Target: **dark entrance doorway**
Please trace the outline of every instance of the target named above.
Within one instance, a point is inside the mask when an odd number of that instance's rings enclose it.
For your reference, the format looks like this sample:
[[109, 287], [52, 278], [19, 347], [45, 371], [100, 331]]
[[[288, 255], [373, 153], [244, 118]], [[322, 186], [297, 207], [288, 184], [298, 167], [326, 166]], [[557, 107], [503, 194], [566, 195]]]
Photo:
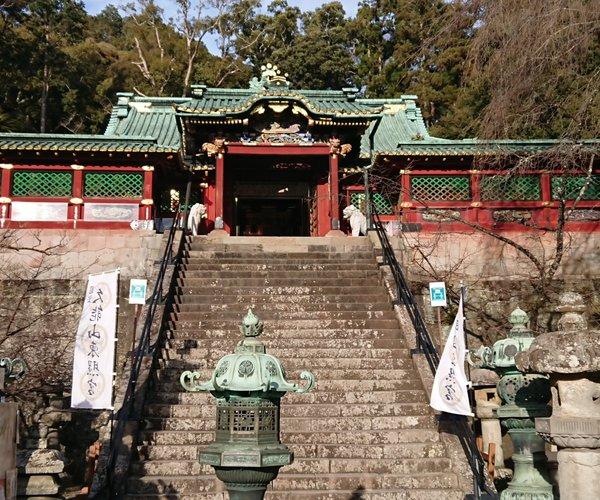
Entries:
[[326, 186], [328, 165], [326, 157], [283, 156], [258, 156], [233, 156], [227, 160], [225, 171], [224, 210], [225, 222], [231, 229], [231, 234], [242, 236], [260, 235], [269, 236], [310, 236], [316, 234], [317, 204], [317, 186], [321, 184]]
[[245, 236], [309, 236], [306, 202], [301, 198], [278, 199], [252, 198], [238, 198], [236, 210], [236, 235]]

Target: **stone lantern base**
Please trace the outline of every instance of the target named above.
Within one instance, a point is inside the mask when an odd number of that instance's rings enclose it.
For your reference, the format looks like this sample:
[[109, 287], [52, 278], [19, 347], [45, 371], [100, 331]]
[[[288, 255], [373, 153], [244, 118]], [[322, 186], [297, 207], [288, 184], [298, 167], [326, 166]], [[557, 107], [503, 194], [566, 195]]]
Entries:
[[578, 500], [590, 498], [590, 492], [600, 484], [600, 418], [589, 418], [569, 416], [552, 416], [548, 418], [536, 418], [536, 429], [542, 437], [560, 447], [557, 455], [559, 466], [558, 478], [561, 500]]
[[514, 445], [514, 452], [512, 458], [514, 462], [514, 470], [513, 477], [506, 490], [501, 492], [500, 500], [554, 500], [553, 488], [548, 475], [547, 460], [545, 453], [545, 441], [536, 433], [534, 418], [539, 415], [545, 415], [549, 414], [549, 408], [544, 405], [527, 404], [522, 407], [514, 405], [507, 405], [499, 407], [496, 411], [497, 416], [502, 419], [502, 425], [507, 428]]
[[229, 493], [230, 500], [261, 500], [264, 496], [267, 487], [271, 481], [275, 480], [281, 467], [293, 463], [293, 453], [283, 444], [272, 443], [259, 445], [247, 443], [218, 443], [214, 442], [203, 449], [199, 456], [199, 462], [213, 466], [217, 478], [223, 482]]
[[280, 467], [249, 468], [229, 467], [214, 467], [217, 478], [224, 482], [228, 492], [230, 500], [263, 500], [268, 484], [277, 478]]

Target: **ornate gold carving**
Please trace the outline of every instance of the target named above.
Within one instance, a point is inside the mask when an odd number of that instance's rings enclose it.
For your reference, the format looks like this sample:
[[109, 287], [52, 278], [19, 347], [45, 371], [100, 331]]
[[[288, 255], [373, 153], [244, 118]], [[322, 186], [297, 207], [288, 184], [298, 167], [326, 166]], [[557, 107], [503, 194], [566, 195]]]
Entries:
[[202, 151], [207, 153], [209, 157], [219, 154], [223, 154], [225, 151], [225, 139], [216, 139], [211, 143], [207, 142], [202, 145]]
[[329, 140], [330, 148], [330, 154], [338, 154], [344, 156], [348, 154], [352, 149], [352, 146], [349, 144], [341, 144], [341, 140], [337, 138], [333, 138]]

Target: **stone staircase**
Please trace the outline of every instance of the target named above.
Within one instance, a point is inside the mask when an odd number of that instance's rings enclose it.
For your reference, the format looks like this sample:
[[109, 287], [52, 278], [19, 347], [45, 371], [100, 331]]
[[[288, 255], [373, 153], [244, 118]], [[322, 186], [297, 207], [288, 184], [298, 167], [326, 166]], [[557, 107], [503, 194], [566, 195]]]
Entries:
[[168, 339], [162, 349], [160, 369], [156, 372], [156, 388], [146, 408], [146, 418], [128, 480], [128, 499], [228, 499], [222, 484], [213, 476], [213, 468], [197, 463], [198, 450], [214, 439], [215, 407], [213, 396], [202, 393], [186, 393], [179, 384], [179, 375], [186, 369], [200, 369], [206, 381], [219, 358], [231, 352], [240, 338], [238, 325], [249, 305], [265, 323], [262, 339], [269, 353], [281, 358], [288, 380], [297, 380], [301, 369], [310, 369], [317, 377], [317, 388], [307, 395], [287, 395], [282, 401], [281, 439], [295, 452], [295, 463], [283, 469], [266, 494], [269, 499], [463, 499], [447, 450], [439, 435], [435, 419], [428, 406], [426, 393], [414, 367], [387, 291], [381, 279], [373, 248], [368, 238], [228, 238], [218, 243], [198, 236], [189, 245], [180, 277], [176, 310], [171, 316]]

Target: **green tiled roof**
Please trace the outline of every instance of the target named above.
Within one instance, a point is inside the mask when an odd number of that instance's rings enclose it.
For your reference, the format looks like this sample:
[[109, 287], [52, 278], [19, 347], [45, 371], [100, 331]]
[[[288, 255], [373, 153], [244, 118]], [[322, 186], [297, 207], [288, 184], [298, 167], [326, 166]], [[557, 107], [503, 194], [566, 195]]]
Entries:
[[213, 117], [233, 116], [247, 112], [257, 102], [275, 99], [282, 101], [298, 102], [304, 105], [309, 112], [323, 117], [346, 118], [374, 118], [381, 113], [383, 105], [356, 98], [357, 89], [331, 90], [293, 90], [288, 88], [232, 89], [209, 88], [202, 86], [194, 86], [195, 97], [188, 102], [177, 105], [176, 109], [183, 116], [191, 114], [196, 116]]
[[114, 152], [174, 152], [173, 148], [161, 146], [153, 137], [139, 136], [95, 135], [63, 134], [10, 133], [0, 133], [0, 151], [19, 150], [54, 151], [91, 151]]
[[[187, 118], [233, 118], [249, 111], [255, 103], [272, 100], [293, 102], [304, 106], [313, 117], [370, 124], [361, 138], [360, 154], [363, 159], [373, 155], [425, 156], [446, 155], [485, 155], [515, 153], [536, 153], [561, 144], [550, 140], [517, 140], [483, 141], [474, 139], [448, 140], [431, 136], [426, 128], [415, 95], [403, 95], [395, 99], [370, 99], [357, 97], [357, 89], [327, 90], [291, 90], [286, 79], [279, 76], [269, 80], [252, 81], [249, 89], [224, 89], [193, 86], [193, 97], [148, 97], [125, 93], [117, 94], [118, 100], [112, 111], [104, 135], [30, 134], [18, 133], [0, 134], [0, 150], [36, 150], [175, 153], [181, 149], [181, 134], [178, 122]], [[584, 143], [598, 149], [600, 141], [587, 141]]]
[[[454, 140], [447, 140], [431, 137], [420, 140], [406, 141], [399, 142], [388, 149], [375, 149], [375, 153], [380, 155], [411, 156], [440, 156], [444, 155], [455, 156], [463, 155], [470, 156], [502, 155], [509, 154], [533, 154], [542, 152], [558, 146], [566, 145], [564, 141], [554, 140], [491, 140], [487, 141], [474, 139]], [[585, 148], [596, 150], [600, 148], [600, 140], [586, 140], [578, 143], [572, 142], [573, 145], [578, 144]], [[362, 156], [369, 156], [362, 151]]]
[[379, 119], [372, 122], [361, 139], [361, 156], [368, 157], [372, 148], [373, 153], [387, 153], [396, 151], [399, 144], [414, 141], [420, 141], [430, 144], [442, 143], [446, 140], [430, 136], [423, 120], [420, 109], [416, 104], [417, 96], [411, 95], [405, 95], [397, 99], [363, 99], [363, 101], [370, 104], [381, 105], [383, 109]]
[[124, 137], [139, 135], [150, 136], [162, 147], [171, 151], [179, 151], [180, 143], [180, 134], [177, 124], [175, 106], [189, 101], [189, 98], [167, 98], [135, 96], [131, 93], [119, 93], [117, 103], [113, 108], [105, 134], [114, 135]]

